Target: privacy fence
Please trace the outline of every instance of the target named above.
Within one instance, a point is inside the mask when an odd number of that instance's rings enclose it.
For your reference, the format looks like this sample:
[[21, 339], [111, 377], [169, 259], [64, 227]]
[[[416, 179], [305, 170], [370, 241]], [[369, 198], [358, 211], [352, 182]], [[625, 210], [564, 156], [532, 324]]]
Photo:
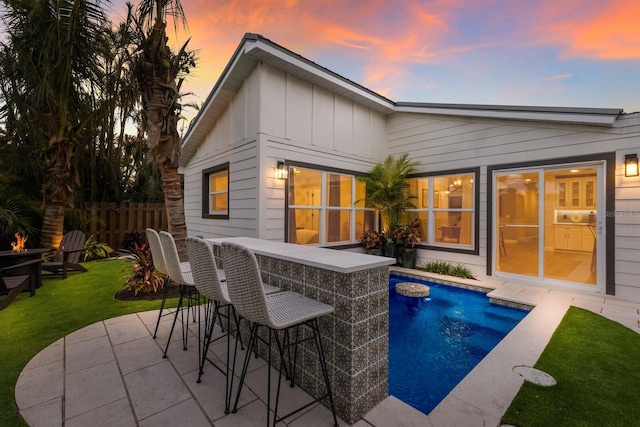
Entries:
[[158, 203], [115, 203], [93, 202], [85, 205], [85, 210], [92, 220], [86, 236], [93, 235], [96, 241], [107, 244], [114, 249], [122, 248], [126, 234], [136, 230], [144, 234], [145, 228], [153, 228], [157, 230], [167, 230], [167, 217], [164, 204]]

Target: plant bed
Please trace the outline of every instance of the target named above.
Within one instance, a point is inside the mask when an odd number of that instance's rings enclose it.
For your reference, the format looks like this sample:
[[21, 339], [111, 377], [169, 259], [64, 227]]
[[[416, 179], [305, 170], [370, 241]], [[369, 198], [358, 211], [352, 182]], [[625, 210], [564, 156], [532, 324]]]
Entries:
[[[119, 291], [115, 293], [114, 298], [121, 301], [146, 301], [161, 300], [164, 295], [164, 289], [159, 289], [158, 292], [140, 292], [136, 295], [133, 290], [128, 288], [124, 288]], [[180, 291], [179, 287], [174, 285], [170, 285], [168, 291], [167, 298], [178, 298], [180, 295]]]

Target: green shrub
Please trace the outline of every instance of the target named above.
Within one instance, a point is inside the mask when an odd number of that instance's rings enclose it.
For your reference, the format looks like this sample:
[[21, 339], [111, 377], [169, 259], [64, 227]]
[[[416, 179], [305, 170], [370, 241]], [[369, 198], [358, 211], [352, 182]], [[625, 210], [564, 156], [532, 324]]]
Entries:
[[467, 267], [460, 263], [454, 264], [448, 261], [438, 260], [431, 260], [433, 261], [428, 261], [422, 266], [417, 268], [418, 270], [444, 275], [452, 276], [467, 279], [472, 279], [474, 278], [471, 272]]
[[83, 260], [85, 261], [97, 259], [106, 258], [114, 251], [111, 247], [104, 243], [100, 243], [95, 240], [92, 234], [85, 242]]

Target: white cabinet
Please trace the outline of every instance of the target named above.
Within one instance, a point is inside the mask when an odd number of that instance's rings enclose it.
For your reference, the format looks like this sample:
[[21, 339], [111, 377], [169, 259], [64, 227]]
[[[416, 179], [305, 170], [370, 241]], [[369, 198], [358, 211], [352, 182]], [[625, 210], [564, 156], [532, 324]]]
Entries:
[[596, 207], [596, 182], [595, 177], [581, 177], [583, 178], [563, 179], [556, 180], [556, 203], [558, 208], [579, 209], [587, 209]]
[[592, 252], [594, 248], [595, 237], [587, 225], [556, 225], [554, 232], [554, 241], [556, 250], [582, 251], [587, 252]]
[[555, 226], [555, 250], [567, 250], [582, 251], [582, 234], [581, 232], [582, 226]]
[[595, 238], [594, 233], [590, 230], [588, 226], [582, 226], [581, 229], [582, 241], [581, 245], [583, 251], [592, 252], [594, 249]]

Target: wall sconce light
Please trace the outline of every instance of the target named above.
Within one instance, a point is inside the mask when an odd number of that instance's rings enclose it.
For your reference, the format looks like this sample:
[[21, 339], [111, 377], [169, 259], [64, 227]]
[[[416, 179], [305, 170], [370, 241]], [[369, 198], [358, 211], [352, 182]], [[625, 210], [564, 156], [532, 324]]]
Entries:
[[278, 160], [277, 162], [275, 178], [281, 180], [286, 180], [288, 177], [288, 169], [284, 161]]
[[629, 154], [625, 156], [625, 176], [630, 177], [639, 176], [638, 162], [638, 158], [637, 154]]

